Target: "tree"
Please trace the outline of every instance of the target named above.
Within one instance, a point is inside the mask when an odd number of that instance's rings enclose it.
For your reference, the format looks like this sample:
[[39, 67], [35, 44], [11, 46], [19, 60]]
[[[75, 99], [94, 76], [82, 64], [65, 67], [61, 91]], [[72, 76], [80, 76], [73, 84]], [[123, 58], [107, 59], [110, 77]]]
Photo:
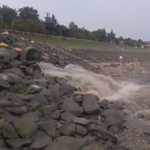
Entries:
[[39, 21], [39, 17], [38, 10], [37, 10], [32, 7], [22, 7], [24, 8], [20, 8], [18, 11], [19, 13], [19, 17], [25, 20], [31, 19], [29, 20]]
[[46, 13], [45, 22], [45, 28], [48, 32], [48, 34], [55, 35], [57, 34], [57, 28], [59, 24], [55, 16], [54, 15], [53, 13], [51, 18], [50, 13]]
[[70, 22], [68, 28], [69, 28], [69, 32], [70, 36], [75, 38], [77, 35], [78, 26], [73, 22]]
[[11, 24], [13, 19], [17, 17], [17, 13], [16, 9], [11, 8], [5, 5], [4, 4], [1, 8], [0, 6], [0, 21], [4, 23], [3, 24], [5, 23], [10, 26], [13, 25]]

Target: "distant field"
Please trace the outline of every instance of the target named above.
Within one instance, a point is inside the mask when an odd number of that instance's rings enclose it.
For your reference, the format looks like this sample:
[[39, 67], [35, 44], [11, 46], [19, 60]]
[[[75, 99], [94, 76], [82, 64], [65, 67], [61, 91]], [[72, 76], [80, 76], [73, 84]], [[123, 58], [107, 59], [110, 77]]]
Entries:
[[[81, 50], [82, 49], [94, 50], [107, 51], [105, 50], [110, 51], [115, 51], [117, 46], [112, 44], [100, 42], [88, 41], [90, 42], [86, 41], [79, 41], [63, 39], [53, 38], [47, 38], [37, 37], [23, 36], [23, 38], [25, 38], [33, 40], [37, 42], [51, 43], [51, 44], [55, 46], [66, 50], [73, 49]], [[146, 51], [148, 50], [144, 50], [140, 48], [135, 49], [134, 47], [129, 47], [125, 50], [124, 48], [119, 48], [119, 50], [126, 51]]]

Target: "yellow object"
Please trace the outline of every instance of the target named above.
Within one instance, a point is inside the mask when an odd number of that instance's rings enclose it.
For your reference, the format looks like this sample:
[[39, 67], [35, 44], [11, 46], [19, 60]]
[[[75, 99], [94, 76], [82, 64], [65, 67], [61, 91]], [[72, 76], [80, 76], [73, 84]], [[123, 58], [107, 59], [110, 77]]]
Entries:
[[8, 47], [10, 46], [4, 43], [0, 43], [0, 47]]
[[6, 31], [1, 34], [5, 34], [8, 35], [10, 33]]
[[33, 44], [34, 44], [34, 41], [29, 41]]

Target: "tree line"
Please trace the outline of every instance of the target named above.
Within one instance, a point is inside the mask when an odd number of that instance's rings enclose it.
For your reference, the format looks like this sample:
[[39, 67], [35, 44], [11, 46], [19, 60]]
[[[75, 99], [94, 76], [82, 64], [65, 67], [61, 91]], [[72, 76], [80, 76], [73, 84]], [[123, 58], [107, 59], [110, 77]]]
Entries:
[[32, 32], [36, 33], [53, 35], [58, 36], [69, 37], [83, 39], [98, 41], [107, 42], [111, 42], [117, 44], [119, 44], [121, 41], [126, 44], [124, 45], [131, 46], [141, 47], [144, 43], [141, 39], [137, 40], [134, 40], [130, 38], [125, 38], [121, 37], [117, 38], [115, 33], [114, 33], [112, 29], [111, 31], [107, 33], [105, 29], [98, 29], [95, 31], [90, 31], [88, 30], [83, 27], [81, 28], [73, 22], [69, 23], [68, 27], [65, 26], [60, 24], [59, 23], [54, 14], [51, 14], [47, 12], [45, 15], [44, 20], [40, 19], [38, 11], [32, 7], [24, 7], [17, 10], [18, 9], [10, 8], [9, 6], [3, 5], [0, 9], [0, 28], [3, 28], [17, 30], [28, 32]]

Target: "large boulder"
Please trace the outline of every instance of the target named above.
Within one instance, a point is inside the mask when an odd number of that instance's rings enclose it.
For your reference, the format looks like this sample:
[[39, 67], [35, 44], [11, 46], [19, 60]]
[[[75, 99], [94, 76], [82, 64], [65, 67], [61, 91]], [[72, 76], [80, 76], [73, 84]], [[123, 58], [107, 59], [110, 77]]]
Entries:
[[31, 137], [33, 133], [37, 130], [37, 126], [34, 122], [27, 118], [20, 118], [22, 119], [18, 119], [13, 122], [13, 124], [19, 135], [23, 138], [27, 138]]
[[74, 100], [70, 99], [66, 99], [63, 103], [62, 108], [64, 110], [67, 112], [69, 112], [75, 115], [76, 116], [80, 116], [83, 112], [82, 106], [81, 108]]
[[18, 134], [17, 133], [12, 124], [6, 124], [3, 129], [3, 136], [6, 138], [12, 139], [19, 138]]
[[91, 114], [100, 113], [101, 111], [99, 105], [97, 101], [97, 97], [95, 95], [87, 94], [89, 95], [85, 95], [83, 101], [82, 106], [85, 112], [89, 114]]
[[43, 132], [39, 131], [36, 131], [33, 135], [32, 137], [33, 141], [32, 146], [31, 144], [31, 148], [36, 149], [40, 149], [45, 147], [52, 143], [52, 139], [47, 135]]

